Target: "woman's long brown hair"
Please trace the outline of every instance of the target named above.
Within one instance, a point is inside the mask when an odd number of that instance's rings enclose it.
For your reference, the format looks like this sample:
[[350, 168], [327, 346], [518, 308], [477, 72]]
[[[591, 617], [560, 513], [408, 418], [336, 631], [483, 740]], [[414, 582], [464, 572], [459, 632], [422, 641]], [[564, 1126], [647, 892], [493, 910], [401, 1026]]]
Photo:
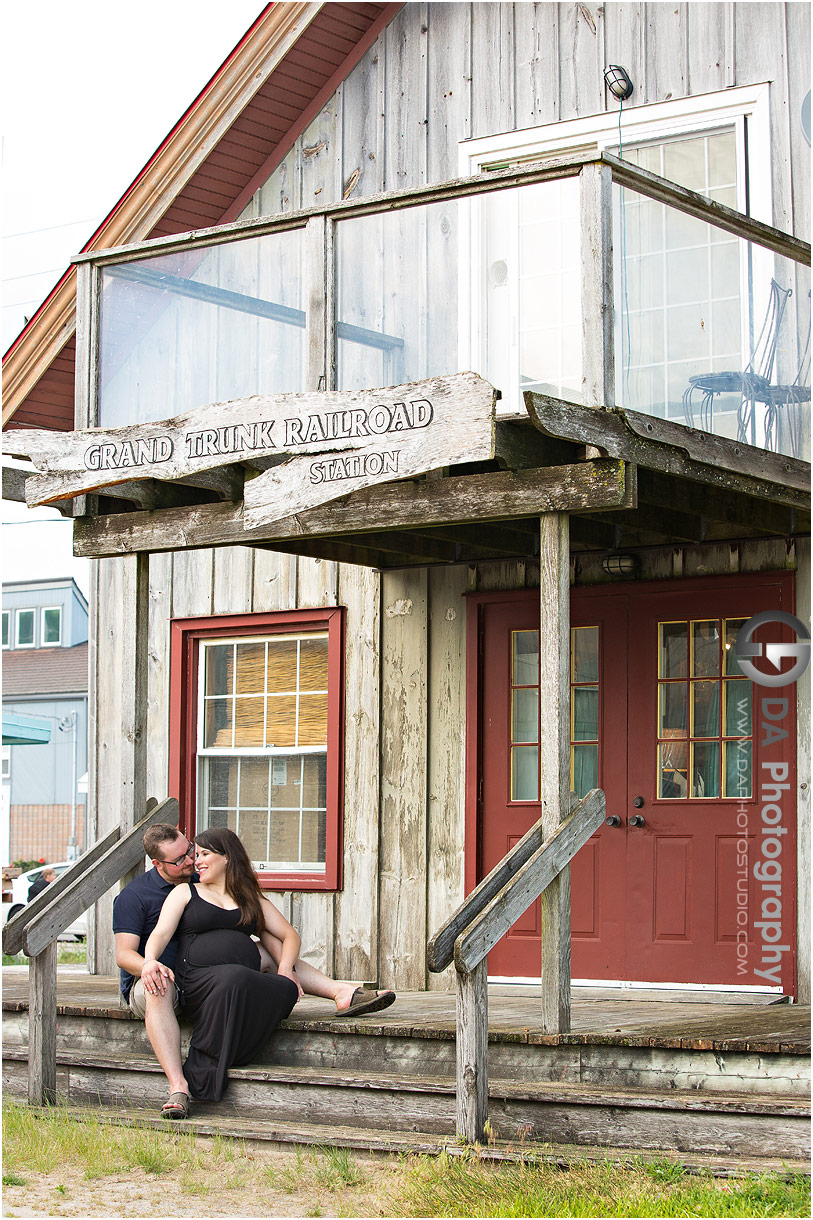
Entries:
[[265, 925], [261, 888], [245, 848], [238, 836], [228, 828], [211, 828], [203, 831], [195, 836], [195, 842], [198, 846], [226, 857], [226, 890], [237, 904], [241, 917], [238, 926], [253, 927], [257, 936]]

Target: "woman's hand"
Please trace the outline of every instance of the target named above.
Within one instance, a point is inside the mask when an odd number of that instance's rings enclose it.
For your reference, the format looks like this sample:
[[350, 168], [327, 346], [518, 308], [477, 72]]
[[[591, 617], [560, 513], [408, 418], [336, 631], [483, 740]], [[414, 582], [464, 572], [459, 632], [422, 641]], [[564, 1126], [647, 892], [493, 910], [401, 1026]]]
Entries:
[[295, 971], [294, 967], [286, 968], [280, 966], [277, 971], [278, 976], [288, 978], [296, 985], [298, 993], [297, 1001], [303, 997], [304, 992]]
[[174, 972], [162, 963], [153, 958], [145, 958], [141, 974], [141, 978], [145, 993], [153, 995], [161, 995], [165, 994], [169, 982], [174, 982]]

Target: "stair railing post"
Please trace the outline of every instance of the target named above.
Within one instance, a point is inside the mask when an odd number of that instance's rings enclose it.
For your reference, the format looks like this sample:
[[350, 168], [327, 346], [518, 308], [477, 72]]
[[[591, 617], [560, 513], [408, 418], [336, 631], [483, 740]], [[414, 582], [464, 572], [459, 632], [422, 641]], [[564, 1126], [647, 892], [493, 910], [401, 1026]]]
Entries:
[[56, 1013], [57, 941], [53, 940], [42, 952], [31, 958], [29, 970], [29, 1047], [28, 1100], [31, 1105], [55, 1104], [56, 1098]]
[[485, 958], [469, 973], [457, 972], [457, 1026], [456, 1049], [457, 1097], [457, 1135], [471, 1143], [482, 1143], [485, 1138], [485, 1127], [488, 1116], [488, 1020], [487, 967]]

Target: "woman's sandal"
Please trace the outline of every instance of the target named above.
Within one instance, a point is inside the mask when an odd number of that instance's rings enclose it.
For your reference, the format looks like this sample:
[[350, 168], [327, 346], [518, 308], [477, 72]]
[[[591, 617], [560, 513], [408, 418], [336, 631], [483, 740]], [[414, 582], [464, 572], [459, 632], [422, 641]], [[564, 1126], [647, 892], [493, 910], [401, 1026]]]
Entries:
[[379, 992], [357, 988], [354, 992], [348, 1007], [337, 1011], [337, 1016], [342, 1017], [351, 1015], [355, 1016], [380, 1011], [395, 1003], [396, 995], [391, 989]]
[[162, 1107], [162, 1116], [166, 1118], [175, 1120], [180, 1119], [187, 1119], [189, 1111], [189, 1096], [185, 1093], [179, 1091], [171, 1093], [167, 1101]]

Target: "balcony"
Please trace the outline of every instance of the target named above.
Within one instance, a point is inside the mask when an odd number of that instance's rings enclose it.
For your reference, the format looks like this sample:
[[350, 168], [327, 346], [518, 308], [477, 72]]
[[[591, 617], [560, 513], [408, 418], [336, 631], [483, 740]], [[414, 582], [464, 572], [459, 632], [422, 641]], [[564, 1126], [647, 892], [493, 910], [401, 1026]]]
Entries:
[[79, 332], [87, 357], [87, 424], [110, 427], [168, 418], [206, 404], [254, 395], [321, 389], [357, 390], [472, 369], [501, 390], [501, 414], [522, 412], [523, 389], [588, 406], [625, 408], [775, 452], [810, 460], [810, 271], [807, 245], [632, 164], [606, 156], [592, 160], [569, 158], [432, 187], [152, 241], [85, 260], [85, 299], [91, 303]]

